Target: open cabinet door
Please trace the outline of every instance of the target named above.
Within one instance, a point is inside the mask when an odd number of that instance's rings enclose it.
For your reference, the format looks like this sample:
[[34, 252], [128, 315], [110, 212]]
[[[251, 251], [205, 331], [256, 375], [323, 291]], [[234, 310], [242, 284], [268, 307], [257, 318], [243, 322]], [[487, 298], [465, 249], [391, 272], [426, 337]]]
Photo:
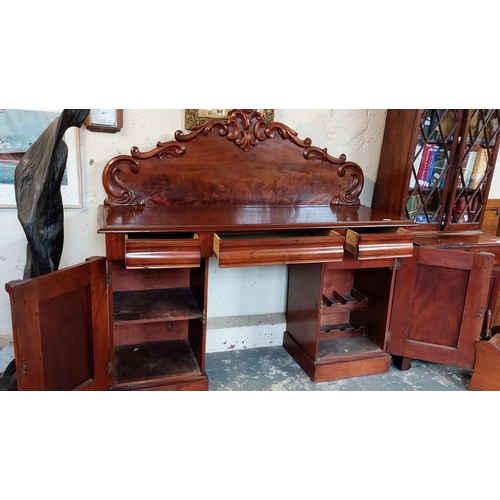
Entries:
[[441, 249], [423, 247], [415, 247], [414, 256], [403, 262], [396, 276], [390, 328], [391, 334], [387, 349], [393, 355], [468, 368], [472, 368], [474, 363], [474, 342], [479, 339], [485, 316], [494, 258], [493, 254]]
[[83, 389], [90, 390], [104, 390], [110, 387], [110, 375], [107, 370], [110, 355], [109, 342], [109, 320], [106, 281], [106, 258], [92, 258], [81, 264], [60, 270], [36, 278], [6, 283], [6, 289], [10, 296], [15, 350], [17, 384], [18, 390], [43, 390], [50, 391]]

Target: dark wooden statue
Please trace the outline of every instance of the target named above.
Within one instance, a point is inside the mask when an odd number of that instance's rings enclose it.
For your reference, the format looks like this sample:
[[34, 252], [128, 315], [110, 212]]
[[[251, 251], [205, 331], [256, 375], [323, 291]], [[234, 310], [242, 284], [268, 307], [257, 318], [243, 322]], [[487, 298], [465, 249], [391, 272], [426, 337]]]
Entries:
[[[16, 168], [14, 181], [18, 218], [27, 237], [27, 259], [23, 279], [32, 278], [58, 270], [63, 248], [64, 226], [63, 202], [60, 188], [68, 157], [68, 148], [63, 139], [65, 132], [71, 127], [80, 127], [91, 110], [85, 109], [66, 109], [47, 128], [32, 145], [20, 160]], [[2, 378], [9, 379], [10, 390], [16, 390], [15, 359], [6, 368]]]
[[27, 260], [23, 278], [28, 279], [57, 270], [59, 265], [63, 247], [63, 204], [60, 188], [67, 161], [68, 149], [63, 137], [68, 128], [81, 126], [91, 110], [67, 109], [55, 120], [46, 129], [23, 156], [16, 168], [14, 181], [18, 218], [26, 235], [28, 243], [27, 250]]

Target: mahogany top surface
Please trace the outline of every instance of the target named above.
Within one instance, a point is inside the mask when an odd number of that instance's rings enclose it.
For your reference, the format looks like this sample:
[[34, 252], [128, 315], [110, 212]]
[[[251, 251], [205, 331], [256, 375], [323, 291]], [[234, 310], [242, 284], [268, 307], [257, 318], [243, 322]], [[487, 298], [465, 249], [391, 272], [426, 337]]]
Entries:
[[469, 246], [487, 246], [494, 245], [496, 246], [500, 244], [500, 237], [492, 235], [479, 231], [462, 231], [458, 232], [446, 233], [441, 232], [421, 233], [415, 233], [414, 243], [420, 245], [426, 245], [444, 248], [457, 248]]
[[382, 227], [412, 227], [414, 223], [365, 206], [332, 206], [306, 205], [294, 206], [272, 205], [268, 206], [222, 205], [207, 206], [199, 205], [173, 205], [140, 207], [134, 206], [105, 206], [101, 205], [98, 210], [99, 233], [156, 232], [207, 231], [223, 231], [310, 228], [349, 228], [373, 226]]

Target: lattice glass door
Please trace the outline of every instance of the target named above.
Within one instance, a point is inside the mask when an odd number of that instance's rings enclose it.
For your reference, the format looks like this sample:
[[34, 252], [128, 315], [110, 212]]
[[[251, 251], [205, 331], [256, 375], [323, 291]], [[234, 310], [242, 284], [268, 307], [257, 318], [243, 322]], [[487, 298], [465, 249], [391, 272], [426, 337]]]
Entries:
[[498, 152], [497, 138], [500, 131], [500, 110], [466, 110], [466, 115], [461, 133], [463, 138], [460, 142], [457, 155], [455, 176], [451, 200], [449, 207], [450, 215], [447, 227], [463, 224], [480, 224], [482, 220]]
[[430, 109], [421, 111], [418, 135], [408, 190], [405, 212], [405, 218], [423, 224], [430, 224], [440, 227], [443, 222], [448, 191], [451, 184], [452, 176], [453, 155], [458, 139], [462, 114], [462, 110]]

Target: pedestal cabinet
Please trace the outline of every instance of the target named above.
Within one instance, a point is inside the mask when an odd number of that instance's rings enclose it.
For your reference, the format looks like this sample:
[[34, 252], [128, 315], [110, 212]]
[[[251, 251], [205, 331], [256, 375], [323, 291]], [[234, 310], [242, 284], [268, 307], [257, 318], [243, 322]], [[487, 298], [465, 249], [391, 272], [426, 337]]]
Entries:
[[209, 257], [215, 257], [220, 267], [289, 265], [289, 276], [284, 347], [315, 382], [379, 373], [389, 370], [391, 357], [386, 353], [396, 275], [399, 264], [413, 255], [414, 221], [359, 204], [364, 179], [362, 169], [342, 156], [335, 158], [282, 123], [268, 123], [254, 110], [235, 110], [227, 120], [214, 119], [200, 125], [188, 134], [178, 131], [173, 141], [158, 144], [156, 148], [144, 153], [133, 147], [130, 154], [113, 157], [104, 168], [103, 185], [108, 196], [98, 210], [98, 231], [106, 240], [106, 258], [94, 258], [83, 264], [36, 279], [6, 284], [11, 298], [18, 388], [30, 390], [104, 389], [121, 390], [207, 390], [209, 383], [205, 370], [205, 354]]
[[415, 222], [415, 251], [412, 257], [401, 261], [396, 274], [394, 299], [389, 329], [388, 352], [394, 355], [396, 364], [401, 368], [409, 368], [414, 358], [464, 367], [474, 367], [474, 342], [480, 338], [485, 329], [499, 292], [500, 238], [482, 233], [481, 228], [499, 148], [500, 110], [483, 110], [427, 109], [423, 110], [388, 110], [377, 180], [374, 191], [372, 206]]

